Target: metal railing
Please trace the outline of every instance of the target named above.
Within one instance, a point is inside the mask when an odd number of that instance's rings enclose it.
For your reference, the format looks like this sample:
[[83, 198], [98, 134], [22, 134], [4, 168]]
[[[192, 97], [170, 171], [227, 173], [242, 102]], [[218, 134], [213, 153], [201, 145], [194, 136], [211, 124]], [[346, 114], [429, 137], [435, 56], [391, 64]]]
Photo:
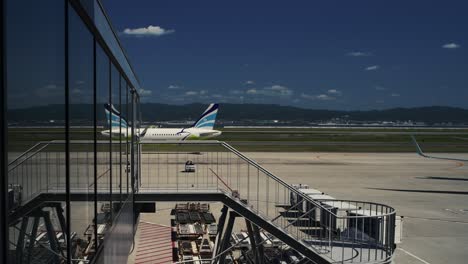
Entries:
[[[211, 141], [162, 141], [158, 142], [141, 142], [141, 181], [140, 190], [145, 191], [196, 192], [221, 190], [235, 199], [241, 200], [254, 212], [306, 245], [336, 262], [356, 262], [389, 263], [392, 259], [394, 248], [395, 212], [393, 208], [381, 204], [346, 200], [319, 200], [313, 199], [292, 186], [225, 142]], [[185, 165], [189, 160], [195, 164], [195, 171], [186, 170]], [[299, 197], [302, 203], [298, 204], [290, 202], [292, 196]], [[297, 213], [295, 217], [288, 217], [293, 210]]]
[[[211, 141], [165, 141], [163, 142], [141, 142], [138, 155], [139, 187], [142, 192], [189, 192], [220, 191], [243, 202], [246, 207], [316, 252], [325, 256], [335, 262], [390, 263], [394, 250], [395, 222], [395, 212], [393, 208], [381, 204], [346, 200], [325, 200], [313, 199], [295, 188], [225, 142]], [[11, 162], [9, 168], [9, 183], [22, 187], [22, 205], [42, 193], [65, 192], [65, 153], [62, 141], [39, 143]], [[92, 143], [83, 141], [70, 143], [70, 163], [71, 167], [70, 184], [71, 189], [92, 193], [94, 188], [94, 150]], [[118, 182], [119, 173], [114, 173], [111, 178], [109, 174], [111, 167], [108, 140], [103, 145], [97, 144], [98, 191], [117, 193], [128, 188], [125, 181]], [[122, 170], [125, 175], [129, 172], [125, 157], [120, 164], [119, 155], [125, 155], [116, 148], [112, 148], [112, 169], [116, 172]], [[192, 161], [196, 169], [191, 170], [188, 161]]]
[[[112, 164], [111, 161], [111, 153], [109, 141], [98, 141], [96, 152], [94, 152], [94, 141], [70, 141], [70, 189], [90, 193], [94, 192], [94, 155], [97, 154], [97, 186], [98, 192], [111, 192], [118, 193], [122, 192], [127, 193], [130, 183], [126, 181], [129, 170], [127, 163], [126, 151], [129, 149], [124, 145], [120, 153], [119, 142], [113, 142], [112, 147]], [[65, 183], [66, 179], [65, 174], [66, 165], [65, 156], [65, 142], [61, 140], [56, 141], [40, 142], [35, 145], [11, 161], [8, 167], [8, 182], [11, 188], [21, 188], [21, 198], [18, 205], [23, 205], [42, 193], [63, 193], [65, 190]], [[120, 171], [122, 171], [123, 177], [122, 183], [120, 183]], [[111, 167], [111, 165], [113, 171], [111, 179]]]

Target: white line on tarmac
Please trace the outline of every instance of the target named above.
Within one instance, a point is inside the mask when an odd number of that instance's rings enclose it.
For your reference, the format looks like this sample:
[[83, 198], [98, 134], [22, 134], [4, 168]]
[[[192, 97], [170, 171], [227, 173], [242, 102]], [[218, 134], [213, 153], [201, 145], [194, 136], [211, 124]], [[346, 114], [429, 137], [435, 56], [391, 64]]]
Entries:
[[409, 255], [414, 258], [420, 261], [425, 264], [430, 264], [430, 263], [415, 255], [399, 247], [396, 248], [398, 249]]

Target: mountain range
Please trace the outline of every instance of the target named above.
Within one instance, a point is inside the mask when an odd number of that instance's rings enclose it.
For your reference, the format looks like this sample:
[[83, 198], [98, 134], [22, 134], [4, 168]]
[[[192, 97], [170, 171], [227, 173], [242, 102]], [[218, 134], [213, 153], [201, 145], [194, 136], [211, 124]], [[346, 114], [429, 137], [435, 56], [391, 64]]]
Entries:
[[[408, 108], [394, 108], [382, 110], [354, 111], [332, 110], [309, 109], [269, 104], [227, 104], [220, 104], [218, 119], [224, 121], [248, 121], [273, 120], [303, 122], [322, 122], [337, 119], [363, 122], [386, 121], [404, 121], [423, 122], [427, 124], [442, 123], [468, 124], [468, 109], [443, 106], [435, 106]], [[172, 105], [156, 103], [141, 103], [142, 120], [146, 122], [154, 122], [180, 120], [195, 120], [204, 110], [208, 105], [197, 103], [182, 105]], [[20, 109], [9, 109], [8, 114], [9, 121], [22, 123], [26, 121], [46, 122], [50, 120], [64, 120], [64, 105], [47, 105]], [[72, 104], [70, 109], [71, 120], [81, 120], [85, 122], [91, 120], [93, 116], [93, 106], [89, 104]], [[100, 108], [98, 104], [98, 120], [104, 120], [104, 107]], [[123, 114], [127, 116], [124, 109]]]

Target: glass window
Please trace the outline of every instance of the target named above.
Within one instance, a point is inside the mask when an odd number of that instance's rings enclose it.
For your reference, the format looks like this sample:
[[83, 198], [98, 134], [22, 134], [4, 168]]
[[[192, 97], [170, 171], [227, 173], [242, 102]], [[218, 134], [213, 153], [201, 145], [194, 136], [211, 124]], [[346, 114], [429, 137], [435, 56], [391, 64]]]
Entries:
[[84, 201], [77, 202], [72, 200], [71, 205], [71, 230], [75, 235], [73, 238], [72, 258], [74, 262], [78, 263], [86, 257], [89, 261], [93, 255], [85, 252], [86, 247], [90, 247], [92, 252], [96, 250], [95, 228], [94, 183], [95, 176], [94, 169], [94, 59], [94, 40], [91, 34], [74, 10], [70, 6], [69, 11], [69, 90], [70, 140], [70, 182], [71, 190], [80, 192], [84, 197]]
[[[97, 155], [98, 159], [97, 168], [97, 183], [98, 194], [110, 194], [111, 172], [111, 162], [110, 147], [111, 137], [112, 111], [110, 104], [110, 60], [101, 47], [97, 44], [96, 57], [96, 86], [97, 114], [97, 136], [98, 140], [97, 145]], [[98, 214], [97, 218], [102, 219], [98, 222], [109, 225], [111, 222], [111, 210], [110, 199], [101, 196], [98, 200]]]
[[[120, 74], [114, 64], [111, 64], [111, 74], [110, 78], [111, 94], [111, 102], [113, 107], [118, 115], [118, 118], [111, 125], [112, 136], [111, 139], [112, 143], [111, 146], [112, 164], [111, 177], [111, 181], [110, 186], [112, 194], [120, 194], [120, 146], [119, 146], [121, 134], [122, 116], [120, 105], [119, 96]], [[110, 203], [113, 208], [113, 202], [120, 202], [118, 201], [113, 201], [112, 196], [110, 196]], [[116, 216], [113, 213], [112, 216]]]
[[[56, 202], [39, 207], [28, 213], [16, 216], [9, 221], [14, 224], [9, 226], [9, 249], [15, 259], [15, 263], [46, 261], [56, 260], [57, 263], [66, 260], [65, 220], [66, 212], [65, 201], [60, 202], [65, 192], [65, 92], [65, 70], [64, 46], [65, 42], [64, 1], [60, 0], [42, 1], [27, 1], [6, 0], [6, 50], [7, 79], [8, 135], [8, 180], [9, 190], [15, 198], [10, 202], [10, 210], [26, 205], [42, 193], [57, 194]], [[30, 258], [35, 249], [41, 249], [49, 259]], [[41, 245], [36, 241], [41, 236]]]
[[115, 57], [118, 61], [131, 82], [135, 85], [138, 85], [137, 79], [134, 75], [132, 70], [124, 53], [120, 47], [119, 43], [112, 30], [112, 28], [102, 10], [97, 0], [95, 0], [94, 9], [94, 18], [96, 26], [102, 35], [109, 47]]

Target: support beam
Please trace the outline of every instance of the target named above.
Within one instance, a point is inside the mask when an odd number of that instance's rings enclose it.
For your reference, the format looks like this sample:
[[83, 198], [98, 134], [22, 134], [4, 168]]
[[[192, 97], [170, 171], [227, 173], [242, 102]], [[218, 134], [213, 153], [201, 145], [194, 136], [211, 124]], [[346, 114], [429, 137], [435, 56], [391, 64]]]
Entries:
[[251, 249], [255, 259], [255, 263], [258, 264], [262, 263], [261, 262], [260, 257], [257, 250], [257, 242], [254, 236], [254, 232], [252, 227], [252, 223], [249, 220], [245, 219], [247, 229], [251, 245]]
[[303, 258], [298, 262], [296, 263], [299, 264], [313, 264], [310, 260], [304, 257], [305, 258]]
[[[49, 212], [42, 211], [42, 216], [44, 219], [44, 223], [46, 227], [47, 234], [49, 239], [49, 243], [51, 250], [59, 254], [60, 254], [61, 248], [60, 250], [59, 244], [57, 240], [56, 234], [51, 221]], [[60, 263], [58, 256], [54, 256], [54, 263]], [[71, 244], [67, 244], [67, 252], [70, 251], [71, 253]], [[67, 260], [71, 260], [71, 255], [68, 255]]]
[[[161, 201], [177, 202], [186, 201], [198, 201], [211, 202], [209, 201], [221, 202], [225, 205], [233, 210], [241, 216], [246, 218], [253, 223], [274, 236], [306, 257], [316, 264], [326, 264], [333, 263], [333, 260], [324, 254], [320, 254], [312, 248], [301, 241], [299, 241], [289, 234], [275, 225], [270, 221], [260, 216], [240, 201], [229, 196], [221, 192], [189, 193], [191, 192], [151, 192], [144, 189], [134, 196], [137, 201], [150, 201], [154, 202]], [[39, 195], [30, 203], [37, 203], [49, 201], [63, 201], [64, 195], [56, 192], [52, 194], [45, 193]], [[71, 197], [72, 201], [86, 201], [87, 193], [72, 192]], [[225, 235], [228, 230], [224, 231], [224, 237]]]
[[262, 264], [263, 264], [265, 260], [264, 255], [264, 248], [262, 243], [261, 245], [262, 240], [258, 226], [252, 224], [253, 228], [254, 237], [258, 246], [257, 248], [257, 252], [259, 256], [260, 262], [257, 263]]
[[34, 220], [33, 225], [29, 238], [29, 245], [27, 257], [28, 260], [27, 263], [31, 263], [32, 259], [31, 259], [36, 241], [38, 227], [40, 220], [40, 218], [39, 217], [35, 217]]
[[[239, 215], [235, 212], [231, 211], [229, 214], [229, 218], [228, 223], [224, 232], [223, 238], [221, 242], [220, 253], [228, 249], [230, 242], [231, 235], [233, 228], [235, 220], [235, 218]], [[217, 263], [222, 264], [226, 263], [225, 262], [226, 252], [222, 253], [224, 254], [221, 254]]]
[[221, 210], [221, 215], [218, 222], [218, 228], [216, 237], [215, 242], [213, 253], [213, 257], [217, 255], [220, 251], [219, 252], [220, 245], [219, 241], [223, 233], [225, 222], [227, 215], [228, 211], [228, 207], [224, 205], [223, 206]]
[[24, 239], [26, 235], [26, 230], [28, 225], [29, 219], [29, 217], [25, 216], [22, 219], [19, 236], [18, 235], [18, 240], [16, 246], [16, 263], [22, 263], [23, 257], [24, 243]]

